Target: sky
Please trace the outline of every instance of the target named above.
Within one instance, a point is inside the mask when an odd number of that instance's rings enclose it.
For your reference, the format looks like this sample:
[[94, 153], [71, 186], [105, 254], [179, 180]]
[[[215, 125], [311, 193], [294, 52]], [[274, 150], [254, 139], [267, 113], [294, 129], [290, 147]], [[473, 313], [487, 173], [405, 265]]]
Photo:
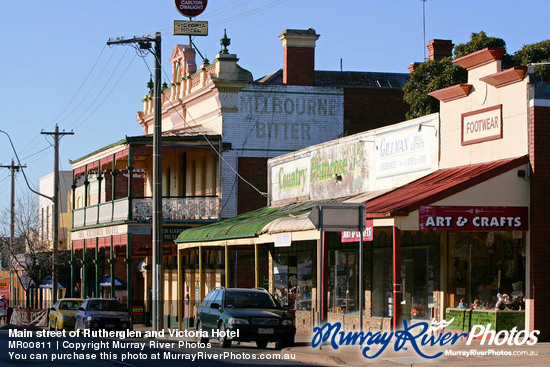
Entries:
[[[56, 123], [61, 131], [72, 131], [75, 135], [65, 135], [60, 142], [60, 170], [71, 170], [70, 161], [129, 136], [144, 134], [136, 119], [136, 114], [143, 109], [142, 99], [148, 90], [146, 86], [153, 68], [153, 56], [139, 57], [130, 46], [105, 46], [110, 37], [130, 37], [162, 33], [163, 81], [169, 81], [171, 69], [169, 59], [175, 44], [188, 44], [188, 36], [172, 36], [172, 22], [186, 19], [177, 12], [173, 0], [83, 0], [16, 1], [0, 0], [0, 32], [2, 36], [0, 56], [0, 129], [10, 135], [31, 186], [37, 189], [40, 178], [53, 172], [53, 139], [40, 131], [52, 132]], [[252, 72], [255, 80], [282, 67], [283, 53], [279, 35], [286, 29], [315, 29], [320, 36], [317, 42], [315, 61], [317, 70], [340, 70], [340, 59], [345, 71], [407, 72], [411, 62], [422, 61], [427, 53], [425, 46], [430, 39], [448, 39], [456, 44], [467, 42], [472, 32], [484, 31], [490, 36], [505, 39], [508, 53], [513, 53], [525, 45], [549, 39], [547, 22], [550, 6], [549, 0], [533, 0], [525, 3], [509, 0], [403, 0], [208, 0], [207, 9], [195, 19], [209, 21], [209, 36], [197, 37], [193, 41], [202, 55], [212, 61], [221, 48], [220, 43], [225, 28], [231, 41], [229, 51], [238, 55], [240, 66]], [[0, 172], [0, 210], [10, 206], [10, 170], [2, 168]], [[7, 136], [0, 132], [0, 165], [9, 165], [15, 157]], [[29, 192], [22, 175], [18, 172], [15, 187], [17, 197]], [[425, 10], [425, 27], [423, 20], [423, 6]]]

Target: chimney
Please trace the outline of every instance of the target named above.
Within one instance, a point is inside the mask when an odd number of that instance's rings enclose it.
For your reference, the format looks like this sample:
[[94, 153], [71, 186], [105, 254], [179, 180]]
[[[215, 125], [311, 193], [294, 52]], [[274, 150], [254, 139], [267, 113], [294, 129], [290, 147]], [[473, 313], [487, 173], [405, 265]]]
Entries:
[[283, 69], [283, 83], [291, 85], [312, 86], [315, 84], [315, 65], [314, 61], [315, 47], [315, 43], [319, 36], [314, 29], [310, 28], [306, 30], [287, 29], [278, 37], [282, 41], [284, 58]]
[[429, 53], [429, 60], [440, 60], [446, 57], [452, 57], [452, 52], [454, 45], [451, 40], [432, 39], [427, 46]]
[[182, 78], [195, 73], [197, 70], [195, 59], [196, 53], [195, 49], [190, 46], [186, 45], [176, 45], [172, 53], [170, 60], [172, 64], [172, 82], [175, 83], [179, 82], [181, 78]]
[[409, 72], [411, 73], [417, 69], [419, 65], [423, 64], [419, 62], [414, 62], [410, 64], [408, 68]]

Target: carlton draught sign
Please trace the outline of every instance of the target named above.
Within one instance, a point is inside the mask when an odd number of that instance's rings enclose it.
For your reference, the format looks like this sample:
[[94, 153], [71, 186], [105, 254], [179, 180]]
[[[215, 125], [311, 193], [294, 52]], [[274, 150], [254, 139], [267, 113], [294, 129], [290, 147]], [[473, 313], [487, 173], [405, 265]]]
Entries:
[[207, 5], [207, 0], [175, 0], [175, 4], [176, 8], [179, 12], [181, 14], [188, 17], [195, 17], [202, 13], [205, 9]]
[[420, 230], [472, 231], [524, 231], [528, 230], [528, 207], [477, 207], [455, 206], [421, 206], [419, 209], [419, 226]]

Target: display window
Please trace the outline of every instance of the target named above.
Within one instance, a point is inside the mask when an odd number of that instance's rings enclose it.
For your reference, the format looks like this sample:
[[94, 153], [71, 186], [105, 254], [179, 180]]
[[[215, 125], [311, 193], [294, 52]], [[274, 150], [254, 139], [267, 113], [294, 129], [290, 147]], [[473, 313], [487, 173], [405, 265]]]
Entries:
[[526, 254], [525, 249], [525, 236], [523, 232], [450, 232], [448, 246], [447, 281], [449, 292], [449, 306], [454, 307], [484, 309], [512, 309], [517, 310], [524, 309], [524, 294]]
[[287, 306], [291, 309], [311, 311], [312, 307], [312, 290], [315, 286], [316, 278], [314, 266], [316, 259], [315, 255], [316, 241], [308, 241], [298, 244], [294, 244], [290, 247], [276, 247], [271, 250], [273, 265], [273, 278], [274, 296], [283, 305]]

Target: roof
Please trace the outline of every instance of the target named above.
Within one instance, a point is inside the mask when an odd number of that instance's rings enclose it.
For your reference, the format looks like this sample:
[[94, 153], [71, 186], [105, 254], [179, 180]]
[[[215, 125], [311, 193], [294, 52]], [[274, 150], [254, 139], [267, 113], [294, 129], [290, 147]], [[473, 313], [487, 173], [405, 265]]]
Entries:
[[[210, 140], [220, 140], [222, 136], [209, 129], [201, 127], [197, 127], [192, 130], [188, 129], [184, 129], [176, 131], [166, 131], [162, 133], [163, 141], [189, 141], [207, 138]], [[71, 165], [77, 163], [87, 158], [95, 155], [116, 146], [133, 143], [151, 143], [153, 138], [153, 134], [146, 134], [148, 135], [128, 136], [116, 142], [105, 146], [83, 156], [74, 160], [70, 160]]]
[[[315, 86], [364, 86], [382, 88], [403, 88], [409, 78], [409, 73], [371, 72], [349, 71], [329, 71], [315, 70]], [[280, 69], [255, 81], [257, 83], [263, 83], [282, 84], [282, 80], [283, 71]]]
[[366, 203], [368, 217], [384, 217], [406, 215], [424, 205], [428, 205], [481, 183], [528, 162], [528, 156], [506, 159], [492, 162], [442, 169], [432, 173], [398, 188], [373, 191], [364, 193], [351, 197], [344, 197], [328, 200], [321, 200], [290, 204], [278, 207], [266, 207], [212, 224], [185, 230], [176, 238], [175, 243], [182, 243], [201, 242], [258, 237], [263, 234], [272, 234], [311, 230], [316, 228], [307, 216], [313, 208], [322, 203], [338, 202], [351, 203]]
[[424, 205], [428, 205], [469, 188], [499, 175], [528, 162], [528, 156], [501, 160], [492, 162], [442, 169], [425, 176], [371, 200], [367, 201], [367, 217], [378, 217], [400, 215], [406, 215]]
[[[208, 225], [184, 230], [175, 241], [175, 243], [198, 242], [233, 239], [256, 237], [265, 232], [264, 227], [270, 223], [280, 218], [289, 218], [298, 216], [309, 213], [314, 206], [322, 202], [331, 202], [324, 199], [324, 201], [312, 201], [290, 204], [278, 207], [266, 207], [249, 212], [241, 215]], [[345, 198], [332, 200], [332, 202], [342, 201]]]

